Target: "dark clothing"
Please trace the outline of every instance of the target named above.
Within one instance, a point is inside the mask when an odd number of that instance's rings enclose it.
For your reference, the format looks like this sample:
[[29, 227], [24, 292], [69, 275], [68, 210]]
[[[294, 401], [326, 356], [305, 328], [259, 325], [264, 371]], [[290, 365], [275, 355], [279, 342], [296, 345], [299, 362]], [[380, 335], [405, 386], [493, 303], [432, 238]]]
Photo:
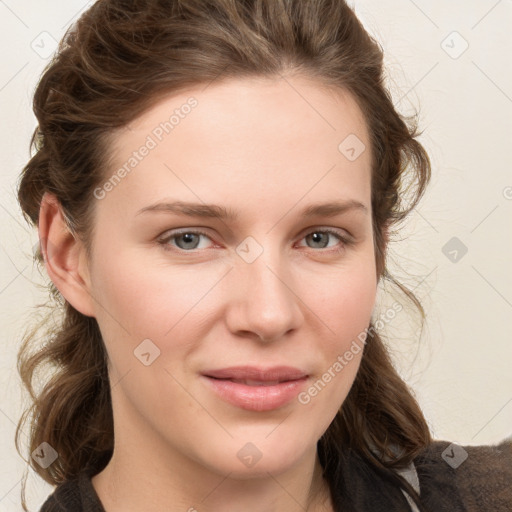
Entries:
[[[512, 437], [496, 446], [463, 446], [467, 454], [467, 459], [455, 468], [447, 463], [448, 457], [454, 455], [453, 450], [449, 450], [451, 442], [435, 442], [420, 459], [415, 462], [420, 484], [422, 502], [428, 510], [436, 511], [461, 512], [512, 512]], [[457, 461], [450, 461], [456, 465]]]
[[[458, 447], [444, 441], [436, 441], [413, 461], [419, 481], [421, 503], [430, 512], [512, 512], [512, 438], [494, 446], [470, 446]], [[59, 485], [42, 506], [39, 512], [105, 512], [103, 507], [91, 483], [91, 477], [82, 472], [79, 478]], [[391, 510], [388, 504], [384, 510], [382, 506], [382, 487], [381, 482], [373, 484], [354, 473], [351, 477], [356, 481], [350, 482], [350, 488], [354, 495], [355, 509], [362, 512], [390, 512], [407, 509], [412, 510], [401, 492], [392, 492], [387, 495], [396, 497], [396, 505]], [[343, 508], [335, 502], [335, 510], [342, 512]]]
[[42, 506], [39, 512], [105, 512], [101, 502], [92, 484], [91, 479], [93, 475], [88, 475], [85, 473], [81, 473], [79, 478], [62, 483], [55, 490], [48, 498]]

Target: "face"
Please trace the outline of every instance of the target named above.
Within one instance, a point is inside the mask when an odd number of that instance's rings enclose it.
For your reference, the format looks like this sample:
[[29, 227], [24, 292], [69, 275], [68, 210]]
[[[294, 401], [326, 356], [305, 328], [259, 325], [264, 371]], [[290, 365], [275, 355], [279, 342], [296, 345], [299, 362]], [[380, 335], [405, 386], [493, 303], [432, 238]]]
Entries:
[[368, 134], [361, 111], [348, 93], [328, 91], [315, 82], [296, 78], [230, 80], [191, 89], [164, 99], [112, 138], [109, 167], [104, 183], [96, 192], [93, 251], [87, 267], [94, 310], [109, 354], [117, 444], [187, 466], [193, 464], [239, 478], [284, 471], [311, 454], [347, 396], [359, 366], [363, 350], [353, 350], [354, 343], [369, 324], [377, 288], [371, 216], [370, 150]]

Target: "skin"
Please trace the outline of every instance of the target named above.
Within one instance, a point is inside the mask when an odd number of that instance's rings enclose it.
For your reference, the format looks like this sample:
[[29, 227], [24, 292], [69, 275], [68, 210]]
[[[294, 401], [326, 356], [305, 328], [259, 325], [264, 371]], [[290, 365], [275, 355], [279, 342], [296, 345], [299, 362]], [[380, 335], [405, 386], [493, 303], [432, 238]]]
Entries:
[[[369, 149], [369, 138], [363, 115], [352, 97], [344, 91], [330, 91], [308, 78], [226, 80], [166, 97], [128, 126], [112, 135], [108, 179], [165, 119], [193, 95], [199, 104], [112, 190], [96, 203], [91, 258], [87, 257], [82, 243], [67, 230], [57, 201], [47, 193], [42, 201], [39, 228], [41, 240], [48, 240], [46, 268], [57, 288], [78, 311], [96, 318], [108, 351], [115, 429], [115, 447], [111, 462], [91, 480], [107, 512], [151, 510], [192, 512], [333, 510], [315, 447], [346, 398], [360, 364], [362, 350], [306, 405], [295, 399], [274, 411], [247, 411], [223, 401], [206, 386], [199, 375], [204, 370], [246, 364], [265, 366], [292, 365], [309, 373], [309, 386], [322, 376], [368, 325], [375, 303], [377, 285], [371, 215], [370, 151], [366, 149], [355, 161], [350, 161], [337, 148], [349, 134], [355, 134]], [[140, 209], [165, 200], [213, 203], [235, 210], [240, 218], [236, 221], [181, 216], [167, 212], [136, 214]], [[300, 210], [313, 203], [352, 199], [365, 204], [367, 211], [353, 209], [334, 217], [300, 218]], [[147, 367], [134, 356], [134, 349], [147, 338], [160, 349], [160, 355]], [[235, 251], [247, 237], [253, 237], [263, 252], [250, 264]], [[236, 453], [249, 442], [258, 448], [262, 458], [250, 468], [243, 464]], [[208, 236], [168, 239], [171, 229], [202, 229]], [[353, 243], [348, 245], [319, 228], [332, 228], [342, 236], [352, 235]], [[157, 240], [165, 235], [168, 249]], [[307, 236], [320, 230], [324, 237]]]

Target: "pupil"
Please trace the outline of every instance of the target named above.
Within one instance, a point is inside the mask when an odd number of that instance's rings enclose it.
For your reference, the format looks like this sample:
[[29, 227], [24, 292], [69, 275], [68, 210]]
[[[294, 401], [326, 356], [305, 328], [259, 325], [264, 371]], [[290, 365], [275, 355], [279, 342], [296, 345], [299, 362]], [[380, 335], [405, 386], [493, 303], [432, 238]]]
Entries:
[[194, 233], [183, 233], [180, 237], [183, 243], [183, 245], [187, 246], [194, 243], [194, 238], [192, 238], [196, 236]]
[[321, 238], [322, 240], [323, 233], [317, 232], [313, 232], [311, 236], [312, 236], [314, 242], [317, 243], [321, 243]]

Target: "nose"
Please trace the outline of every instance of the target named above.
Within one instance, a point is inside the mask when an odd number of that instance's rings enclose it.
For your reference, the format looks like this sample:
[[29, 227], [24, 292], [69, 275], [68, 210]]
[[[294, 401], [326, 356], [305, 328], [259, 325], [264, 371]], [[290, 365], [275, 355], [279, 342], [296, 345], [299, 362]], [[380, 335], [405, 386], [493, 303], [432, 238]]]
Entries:
[[290, 331], [296, 330], [300, 326], [304, 319], [301, 306], [302, 302], [297, 289], [298, 285], [289, 267], [276, 251], [272, 252], [265, 248], [260, 256], [250, 264], [241, 259], [236, 263], [235, 268], [229, 277], [231, 281], [229, 288], [232, 298], [229, 305], [227, 315], [227, 325], [231, 332], [239, 336], [255, 337], [264, 342], [277, 341]]

